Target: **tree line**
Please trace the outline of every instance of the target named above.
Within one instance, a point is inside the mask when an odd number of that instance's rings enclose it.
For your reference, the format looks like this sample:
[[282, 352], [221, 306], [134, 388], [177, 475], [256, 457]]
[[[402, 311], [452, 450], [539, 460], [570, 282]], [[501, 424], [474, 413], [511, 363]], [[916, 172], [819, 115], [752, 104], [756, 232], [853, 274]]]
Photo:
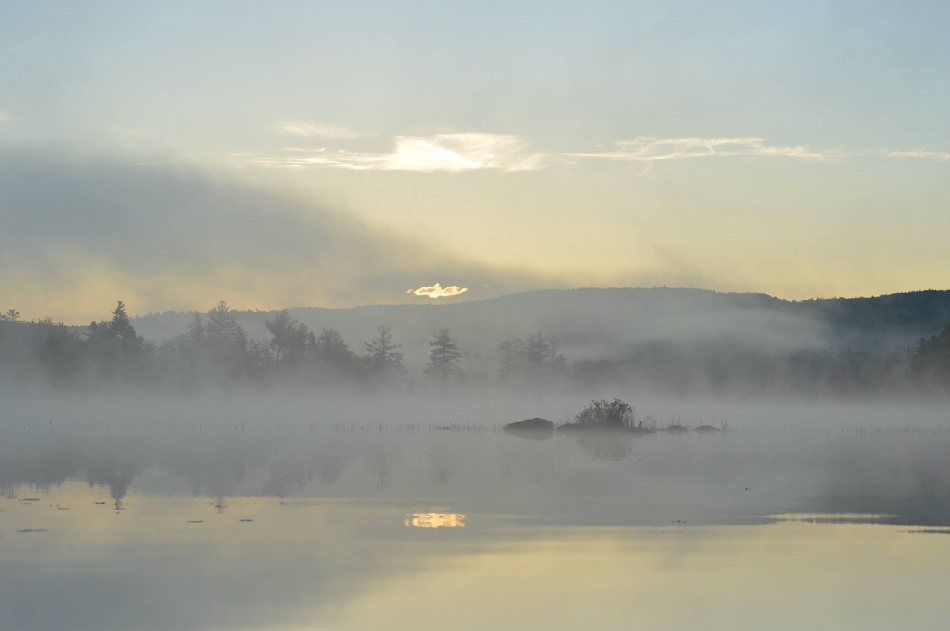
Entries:
[[[68, 387], [124, 387], [131, 384], [175, 392], [247, 386], [363, 391], [414, 391], [417, 387], [391, 329], [382, 323], [371, 338], [355, 351], [333, 327], [314, 331], [284, 310], [264, 322], [270, 340], [251, 340], [227, 304], [222, 301], [205, 313], [194, 313], [184, 333], [158, 344], [145, 341], [136, 331], [121, 300], [107, 320], [92, 322], [79, 333], [48, 318], [24, 323], [15, 308], [0, 314], [0, 386], [41, 384]], [[706, 391], [750, 395], [810, 393], [848, 396], [950, 390], [950, 329], [948, 325], [942, 332], [921, 340], [901, 353], [839, 352], [805, 350], [779, 355], [728, 346], [712, 348], [656, 341], [628, 348], [619, 358], [569, 361], [558, 339], [538, 332], [499, 343], [490, 377], [470, 375], [466, 363], [472, 361], [446, 327], [433, 332], [420, 387], [439, 392], [490, 385], [513, 391], [541, 392], [562, 389], [585, 393], [621, 389], [680, 393]]]
[[[79, 334], [48, 318], [31, 322], [21, 322], [18, 311], [12, 309], [0, 316], [0, 376], [5, 382], [42, 377], [48, 382], [59, 385], [124, 384], [136, 383], [177, 390], [249, 385], [307, 387], [332, 387], [349, 386], [362, 390], [412, 390], [415, 386], [390, 328], [382, 323], [360, 353], [352, 350], [336, 329], [324, 328], [318, 333], [292, 318], [286, 309], [264, 323], [271, 339], [262, 342], [250, 339], [227, 304], [223, 301], [204, 314], [194, 313], [184, 333], [158, 344], [148, 342], [136, 333], [123, 302], [119, 300], [110, 320], [93, 321]], [[456, 339], [444, 328], [434, 333], [423, 378], [432, 387], [445, 391], [460, 385], [466, 376], [461, 366], [463, 353]]]

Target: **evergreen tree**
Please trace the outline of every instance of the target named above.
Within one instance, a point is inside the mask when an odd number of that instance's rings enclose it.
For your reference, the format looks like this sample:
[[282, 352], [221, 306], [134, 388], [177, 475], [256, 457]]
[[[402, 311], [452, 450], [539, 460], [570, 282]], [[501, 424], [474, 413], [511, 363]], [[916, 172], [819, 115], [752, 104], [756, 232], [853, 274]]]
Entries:
[[539, 331], [529, 336], [526, 343], [518, 338], [504, 342], [498, 347], [501, 353], [500, 364], [500, 372], [501, 380], [504, 385], [518, 385], [536, 388], [545, 386], [551, 379], [563, 376], [567, 361], [567, 356], [560, 352], [560, 342], [555, 338], [547, 338]]
[[314, 355], [319, 364], [326, 368], [330, 368], [341, 374], [349, 372], [354, 365], [356, 357], [337, 330], [330, 328], [323, 328], [320, 335], [316, 339], [314, 345]]
[[379, 385], [398, 385], [404, 383], [409, 373], [403, 363], [403, 353], [397, 351], [401, 346], [392, 343], [390, 328], [384, 325], [379, 325], [377, 336], [365, 344], [367, 353], [364, 357], [364, 361], [369, 371], [371, 378]]
[[138, 336], [128, 317], [124, 303], [120, 300], [115, 308], [111, 322], [109, 324], [109, 334], [117, 340], [123, 355], [128, 356], [133, 356], [138, 354], [144, 349], [144, 340]]
[[457, 341], [450, 337], [448, 329], [444, 328], [439, 330], [434, 340], [429, 343], [431, 347], [429, 361], [424, 371], [424, 376], [427, 380], [440, 382], [444, 392], [449, 382], [457, 379], [463, 374], [459, 365], [462, 354]]
[[188, 326], [187, 339], [196, 348], [201, 346], [205, 342], [206, 328], [202, 316], [197, 312], [195, 312]]
[[528, 336], [525, 352], [525, 359], [530, 366], [536, 368], [546, 363], [550, 356], [551, 350], [551, 345], [548, 338], [544, 337], [540, 331]]
[[284, 309], [277, 314], [274, 319], [265, 321], [265, 326], [272, 336], [270, 347], [274, 351], [276, 364], [279, 366], [281, 362], [286, 356], [294, 343], [297, 321], [291, 318], [288, 310]]
[[247, 343], [247, 337], [243, 329], [237, 322], [232, 311], [225, 301], [219, 301], [218, 306], [208, 311], [208, 321], [205, 332], [209, 345], [221, 351], [227, 348], [245, 350]]
[[314, 335], [304, 323], [298, 323], [290, 328], [289, 342], [285, 352], [285, 363], [293, 367], [298, 367], [315, 364], [315, 359], [312, 363], [307, 360], [312, 359], [314, 347], [316, 343], [316, 339]]
[[220, 301], [216, 307], [208, 311], [204, 332], [203, 354], [206, 354], [210, 372], [218, 382], [226, 383], [236, 378], [246, 378], [251, 371], [252, 358], [248, 355], [248, 339], [244, 330], [238, 323], [233, 312], [225, 301]]

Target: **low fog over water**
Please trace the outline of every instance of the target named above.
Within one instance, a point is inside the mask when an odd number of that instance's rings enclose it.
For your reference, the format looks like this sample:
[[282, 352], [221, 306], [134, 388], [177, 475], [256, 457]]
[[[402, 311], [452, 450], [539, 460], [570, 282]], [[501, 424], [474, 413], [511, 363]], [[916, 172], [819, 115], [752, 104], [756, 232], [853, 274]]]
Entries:
[[[570, 395], [434, 398], [400, 395], [295, 397], [234, 393], [177, 399], [165, 396], [5, 397], [0, 442], [0, 604], [6, 628], [145, 629], [184, 628], [416, 628], [422, 602], [427, 616], [450, 616], [460, 629], [519, 623], [565, 629], [595, 619], [603, 628], [628, 628], [632, 616], [671, 628], [692, 628], [695, 616], [712, 616], [711, 628], [729, 628], [759, 616], [782, 616], [769, 627], [836, 626], [861, 617], [873, 629], [913, 615], [927, 628], [948, 613], [940, 585], [950, 558], [950, 468], [945, 457], [950, 441], [945, 405], [689, 402], [655, 398], [637, 399], [639, 414], [657, 418], [655, 433], [592, 430], [507, 433], [503, 424], [534, 414], [570, 421], [586, 400]], [[809, 609], [789, 606], [788, 589], [811, 601]]]
[[950, 618], [950, 116], [950, 2], [669, 2], [279, 2], [42, 2], [0, 2], [0, 631], [596, 630], [946, 629]]

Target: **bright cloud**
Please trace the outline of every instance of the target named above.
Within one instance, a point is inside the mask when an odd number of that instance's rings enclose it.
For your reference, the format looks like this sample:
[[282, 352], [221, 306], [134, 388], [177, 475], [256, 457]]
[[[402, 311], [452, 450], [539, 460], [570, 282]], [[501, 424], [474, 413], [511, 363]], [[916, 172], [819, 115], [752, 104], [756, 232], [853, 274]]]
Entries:
[[300, 137], [343, 138], [355, 138], [368, 135], [344, 126], [313, 122], [289, 121], [279, 121], [269, 126], [272, 131], [282, 135]]
[[5, 112], [2, 110], [0, 110], [0, 122], [2, 122], [10, 119], [9, 115]]
[[435, 299], [445, 297], [455, 297], [468, 291], [467, 287], [451, 286], [443, 288], [440, 283], [436, 283], [432, 286], [425, 286], [415, 289], [408, 289], [406, 293], [418, 296], [426, 296]]
[[526, 148], [527, 143], [519, 136], [511, 135], [476, 133], [454, 133], [423, 137], [396, 137], [395, 152], [388, 158], [385, 169], [394, 170], [431, 171], [441, 170], [458, 171], [481, 169], [495, 169], [505, 171], [530, 170], [539, 166], [542, 155], [528, 152]]
[[286, 168], [331, 167], [355, 170], [374, 170], [432, 172], [438, 171], [457, 172], [486, 169], [508, 172], [535, 170], [541, 168], [544, 158], [543, 154], [530, 152], [525, 141], [518, 136], [512, 135], [476, 133], [454, 133], [429, 136], [396, 136], [393, 140], [393, 151], [382, 153], [343, 151], [322, 147], [313, 149], [299, 148], [288, 148], [285, 155], [259, 157], [252, 160], [254, 164]]

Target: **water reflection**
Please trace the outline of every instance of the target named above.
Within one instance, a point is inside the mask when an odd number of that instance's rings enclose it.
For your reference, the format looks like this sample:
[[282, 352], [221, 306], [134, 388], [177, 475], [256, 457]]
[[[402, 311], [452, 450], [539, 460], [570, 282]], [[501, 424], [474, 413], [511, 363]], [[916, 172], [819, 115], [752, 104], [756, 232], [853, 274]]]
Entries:
[[632, 452], [631, 443], [634, 439], [617, 432], [595, 432], [575, 436], [578, 443], [593, 459], [610, 459], [615, 460], [629, 456]]
[[[452, 621], [452, 628], [629, 629], [632, 621], [647, 628], [692, 629], [701, 618], [704, 628], [892, 628], [896, 621], [913, 620], [914, 628], [940, 628], [950, 610], [944, 591], [950, 559], [950, 538], [919, 536], [914, 529], [843, 519], [835, 524], [791, 514], [759, 526], [553, 527], [487, 512], [411, 512], [377, 501], [286, 501], [257, 497], [234, 498], [227, 513], [216, 513], [205, 499], [130, 494], [129, 506], [119, 518], [97, 503], [109, 493], [81, 482], [67, 482], [44, 491], [42, 503], [7, 501], [0, 516], [0, 603], [4, 629], [204, 629], [239, 628], [416, 629], [419, 617]], [[57, 512], [55, 505], [71, 504], [73, 511]]]
[[103, 454], [101, 458], [84, 465], [85, 477], [90, 486], [101, 486], [108, 487], [116, 511], [122, 510], [122, 502], [128, 491], [129, 487], [133, 480], [141, 472], [141, 465], [134, 461], [112, 453]]
[[712, 440], [697, 434], [636, 437], [621, 434], [559, 435], [544, 442], [526, 441], [501, 433], [396, 432], [387, 434], [353, 431], [295, 432], [289, 428], [279, 432], [202, 432], [183, 436], [171, 431], [115, 434], [74, 431], [43, 434], [8, 432], [0, 438], [0, 489], [7, 498], [23, 491], [48, 492], [73, 479], [108, 488], [111, 507], [121, 510], [131, 489], [144, 494], [203, 497], [223, 511], [234, 497], [317, 498], [382, 498], [462, 501], [484, 512], [513, 515], [559, 525], [662, 525], [678, 521], [700, 524], [766, 523], [776, 514], [887, 514], [891, 523], [925, 526], [950, 526], [950, 461], [943, 456], [950, 445], [950, 436], [830, 436], [822, 432], [781, 434], [732, 431]]
[[465, 515], [454, 513], [413, 513], [406, 516], [405, 522], [405, 526], [419, 528], [465, 528]]
[[538, 442], [496, 431], [362, 429], [355, 424], [319, 428], [309, 420], [300, 426], [188, 430], [172, 424], [107, 431], [87, 428], [39, 432], [0, 426], [0, 629], [398, 629], [438, 623], [460, 629], [511, 628], [696, 628], [836, 628], [942, 628], [950, 611], [945, 594], [950, 552], [950, 528], [950, 434], [830, 434], [825, 431], [732, 431], [715, 434], [657, 432], [651, 436], [559, 434]]

